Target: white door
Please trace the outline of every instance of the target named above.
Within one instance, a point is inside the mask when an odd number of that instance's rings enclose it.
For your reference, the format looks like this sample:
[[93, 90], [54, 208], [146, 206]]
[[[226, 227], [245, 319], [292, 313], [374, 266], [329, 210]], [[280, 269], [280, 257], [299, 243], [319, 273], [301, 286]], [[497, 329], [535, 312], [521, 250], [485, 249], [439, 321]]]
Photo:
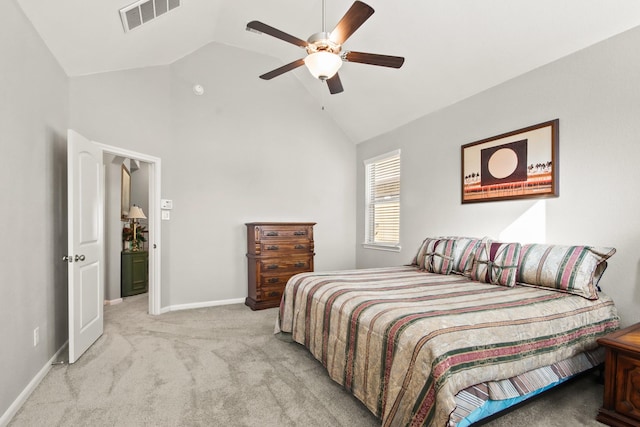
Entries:
[[104, 211], [103, 204], [104, 178], [101, 148], [73, 130], [68, 130], [68, 252], [69, 272], [68, 276], [69, 318], [69, 363], [73, 363], [103, 334], [104, 259], [103, 221]]

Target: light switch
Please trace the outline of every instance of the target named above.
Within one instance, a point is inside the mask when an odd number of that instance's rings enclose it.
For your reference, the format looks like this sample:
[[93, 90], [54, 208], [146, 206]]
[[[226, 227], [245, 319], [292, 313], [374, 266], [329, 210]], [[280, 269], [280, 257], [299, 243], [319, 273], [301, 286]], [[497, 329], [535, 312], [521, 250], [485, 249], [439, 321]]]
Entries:
[[172, 200], [166, 199], [161, 199], [161, 209], [165, 209], [170, 210], [173, 208], [173, 204]]
[[167, 211], [163, 210], [161, 216], [162, 214], [162, 220], [170, 220], [170, 211]]

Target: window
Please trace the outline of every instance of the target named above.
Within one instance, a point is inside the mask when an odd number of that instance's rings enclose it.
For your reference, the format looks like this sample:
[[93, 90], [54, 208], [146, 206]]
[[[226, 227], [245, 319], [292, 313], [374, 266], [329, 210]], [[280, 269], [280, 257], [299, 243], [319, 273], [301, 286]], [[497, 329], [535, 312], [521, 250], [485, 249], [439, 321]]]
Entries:
[[365, 247], [393, 250], [400, 250], [399, 230], [400, 226], [400, 149], [365, 161], [365, 228]]

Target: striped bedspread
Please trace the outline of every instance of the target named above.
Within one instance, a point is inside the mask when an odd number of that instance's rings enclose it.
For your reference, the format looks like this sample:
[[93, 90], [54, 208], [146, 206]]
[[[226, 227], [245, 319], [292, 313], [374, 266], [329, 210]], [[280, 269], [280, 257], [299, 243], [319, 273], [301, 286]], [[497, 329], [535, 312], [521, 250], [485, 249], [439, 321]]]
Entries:
[[581, 297], [528, 286], [505, 287], [470, 281], [467, 277], [424, 273], [412, 266], [320, 273], [302, 273], [291, 278], [285, 289], [275, 330], [291, 334], [293, 340], [305, 346], [326, 368], [331, 378], [363, 402], [387, 426], [423, 425], [445, 426], [456, 405], [454, 397], [457, 392], [475, 384], [509, 378], [571, 357], [596, 346], [596, 338], [617, 329], [619, 321], [612, 300], [604, 295], [594, 302]]

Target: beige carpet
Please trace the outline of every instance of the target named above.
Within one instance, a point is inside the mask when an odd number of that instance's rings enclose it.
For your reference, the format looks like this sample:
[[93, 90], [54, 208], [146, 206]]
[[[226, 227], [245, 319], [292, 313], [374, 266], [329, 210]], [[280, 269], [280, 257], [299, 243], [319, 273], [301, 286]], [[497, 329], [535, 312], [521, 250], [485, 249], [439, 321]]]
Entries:
[[[124, 299], [122, 304], [105, 307], [105, 333], [74, 365], [54, 366], [9, 425], [13, 427], [26, 426], [356, 426], [379, 426], [380, 422], [361, 404], [328, 378], [324, 369], [302, 346], [277, 340], [272, 334], [276, 309], [253, 312], [244, 305], [236, 305], [188, 310], [153, 316], [146, 315], [147, 297], [143, 295]], [[590, 375], [549, 393], [517, 410], [487, 424], [496, 427], [517, 425], [538, 426], [602, 426], [593, 419], [601, 402], [602, 386]]]

